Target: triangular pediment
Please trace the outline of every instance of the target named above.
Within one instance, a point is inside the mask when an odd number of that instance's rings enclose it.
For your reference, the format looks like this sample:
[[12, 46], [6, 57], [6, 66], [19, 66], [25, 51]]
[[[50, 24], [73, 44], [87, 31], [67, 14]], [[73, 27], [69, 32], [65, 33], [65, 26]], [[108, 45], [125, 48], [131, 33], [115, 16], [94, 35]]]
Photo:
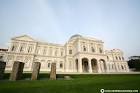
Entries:
[[34, 39], [27, 35], [22, 35], [24, 36], [20, 36], [12, 38], [12, 40], [16, 40], [29, 41], [36, 41]]

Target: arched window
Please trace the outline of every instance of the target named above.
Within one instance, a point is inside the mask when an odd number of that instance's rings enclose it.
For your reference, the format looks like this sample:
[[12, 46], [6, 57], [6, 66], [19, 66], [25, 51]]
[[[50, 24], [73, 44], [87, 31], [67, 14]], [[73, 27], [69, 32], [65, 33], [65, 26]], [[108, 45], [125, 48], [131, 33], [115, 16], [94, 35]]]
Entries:
[[48, 68], [52, 67], [51, 66], [50, 62], [49, 64], [48, 62]]
[[63, 63], [60, 63], [60, 68], [63, 68]]

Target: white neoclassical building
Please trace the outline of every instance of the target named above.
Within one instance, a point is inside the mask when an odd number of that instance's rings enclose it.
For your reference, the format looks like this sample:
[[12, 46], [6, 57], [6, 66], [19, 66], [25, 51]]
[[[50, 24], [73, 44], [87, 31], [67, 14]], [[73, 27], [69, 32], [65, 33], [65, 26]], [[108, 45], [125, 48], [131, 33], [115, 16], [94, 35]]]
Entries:
[[86, 37], [79, 35], [74, 35], [70, 38], [68, 42], [65, 43], [65, 45], [56, 44], [44, 42], [41, 42], [34, 39], [29, 36], [25, 35], [22, 36], [11, 38], [11, 43], [8, 50], [5, 54], [4, 59], [7, 63], [6, 68], [6, 70], [11, 70], [14, 61], [20, 61], [25, 63], [24, 70], [25, 71], [31, 71], [34, 62], [40, 62], [41, 64], [41, 71], [50, 71], [51, 65], [52, 62], [56, 63], [57, 72], [62, 72], [87, 73], [97, 73], [116, 72], [129, 72], [129, 70], [127, 62], [124, 60], [123, 53], [121, 50], [117, 49], [109, 50], [105, 50], [104, 47], [104, 42], [100, 40], [93, 38]]

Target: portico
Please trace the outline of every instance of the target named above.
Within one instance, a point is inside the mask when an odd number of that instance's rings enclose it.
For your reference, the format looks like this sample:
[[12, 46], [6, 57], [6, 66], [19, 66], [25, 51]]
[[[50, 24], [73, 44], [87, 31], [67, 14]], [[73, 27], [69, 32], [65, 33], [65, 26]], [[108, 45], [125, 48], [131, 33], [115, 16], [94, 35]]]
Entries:
[[102, 59], [98, 60], [94, 58], [90, 59], [92, 58], [79, 58], [79, 60], [77, 59], [75, 60], [76, 68], [75, 68], [78, 72], [83, 73], [102, 73], [103, 71], [103, 73], [107, 71], [107, 66], [105, 62], [106, 61]]

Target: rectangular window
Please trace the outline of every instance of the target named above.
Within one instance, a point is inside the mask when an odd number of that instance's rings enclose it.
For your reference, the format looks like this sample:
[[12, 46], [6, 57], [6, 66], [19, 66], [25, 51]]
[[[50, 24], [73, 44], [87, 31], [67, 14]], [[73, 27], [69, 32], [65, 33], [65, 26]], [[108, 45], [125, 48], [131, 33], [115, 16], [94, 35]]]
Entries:
[[21, 45], [20, 52], [23, 52], [24, 51], [24, 47], [22, 46]]
[[17, 45], [13, 45], [11, 49], [11, 51], [16, 51], [17, 47]]
[[86, 51], [86, 47], [84, 45], [83, 47], [83, 51]]
[[40, 52], [40, 47], [38, 47], [36, 53], [39, 54]]
[[49, 55], [52, 56], [52, 47], [50, 47], [49, 50]]
[[32, 51], [32, 46], [29, 46], [28, 51], [28, 53], [31, 53]]
[[57, 47], [55, 51], [55, 56], [57, 56], [58, 52], [58, 51]]
[[47, 51], [47, 47], [44, 47], [43, 54], [44, 55], [46, 55]]
[[69, 53], [70, 54], [72, 54], [72, 50], [70, 48]]

